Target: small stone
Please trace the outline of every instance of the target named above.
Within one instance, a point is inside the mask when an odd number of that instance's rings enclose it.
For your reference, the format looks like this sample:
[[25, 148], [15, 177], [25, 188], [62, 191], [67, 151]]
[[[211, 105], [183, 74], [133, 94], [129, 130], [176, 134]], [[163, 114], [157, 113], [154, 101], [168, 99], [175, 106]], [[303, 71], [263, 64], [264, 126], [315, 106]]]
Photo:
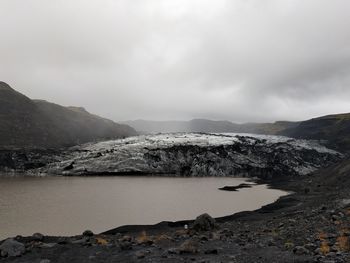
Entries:
[[90, 237], [94, 235], [94, 233], [90, 230], [86, 230], [83, 232], [83, 236], [87, 236]]
[[182, 254], [194, 254], [198, 253], [198, 243], [192, 240], [186, 240], [178, 249], [179, 253]]
[[123, 241], [125, 242], [121, 242], [119, 245], [119, 246], [122, 251], [131, 250], [132, 248], [132, 243], [128, 241]]
[[222, 234], [228, 237], [233, 236], [233, 233], [230, 229], [226, 228], [221, 231], [219, 232]]
[[207, 236], [203, 235], [199, 237], [201, 241], [208, 241], [209, 240]]
[[146, 254], [142, 251], [140, 251], [136, 253], [136, 257], [139, 259], [145, 258]]
[[89, 238], [85, 237], [77, 240], [72, 241], [72, 244], [84, 244], [88, 242], [89, 240]]
[[302, 246], [296, 246], [293, 250], [294, 253], [298, 255], [305, 255], [309, 254], [309, 250]]
[[318, 248], [314, 250], [314, 254], [318, 254], [319, 255], [323, 254], [321, 248]]
[[116, 233], [115, 236], [117, 239], [121, 239], [122, 238], [122, 234], [120, 233]]
[[61, 245], [68, 244], [68, 238], [64, 237], [60, 237], [59, 239], [58, 237], [57, 243]]
[[34, 233], [32, 237], [34, 241], [42, 241], [44, 238], [44, 236], [40, 233]]
[[58, 244], [56, 243], [44, 243], [40, 245], [40, 248], [45, 248], [43, 249], [48, 248], [52, 248]]
[[304, 246], [304, 247], [310, 251], [314, 251], [317, 247], [316, 245], [312, 243], [309, 243]]
[[218, 254], [218, 250], [216, 249], [209, 249], [207, 250], [203, 253], [208, 254], [212, 254], [217, 255]]
[[294, 248], [294, 243], [290, 242], [286, 242], [288, 243], [285, 243], [284, 247], [286, 248], [284, 249], [290, 250]]
[[340, 220], [340, 216], [336, 215], [332, 215], [332, 220], [335, 221], [339, 221]]
[[178, 253], [177, 249], [173, 248], [171, 248], [167, 250], [167, 253], [170, 254], [177, 254]]
[[343, 199], [341, 202], [342, 206], [345, 207], [350, 205], [350, 199]]
[[329, 252], [327, 255], [327, 257], [331, 258], [336, 256], [336, 253], [334, 252]]
[[275, 245], [274, 239], [273, 238], [269, 238], [267, 242], [267, 245], [270, 246], [270, 247]]
[[127, 235], [122, 237], [122, 241], [132, 242], [130, 241], [132, 241], [132, 237], [131, 237]]

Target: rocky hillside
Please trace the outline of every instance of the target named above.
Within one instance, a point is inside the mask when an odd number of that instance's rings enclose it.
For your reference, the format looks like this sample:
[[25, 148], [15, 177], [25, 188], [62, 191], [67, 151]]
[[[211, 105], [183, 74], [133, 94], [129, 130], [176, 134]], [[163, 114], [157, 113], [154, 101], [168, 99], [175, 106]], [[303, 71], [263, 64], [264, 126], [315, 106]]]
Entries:
[[81, 108], [69, 107], [65, 107], [44, 101], [35, 101], [17, 92], [4, 82], [0, 82], [0, 149], [27, 148], [46, 148], [68, 146], [96, 140], [116, 138], [121, 138], [137, 134], [134, 129], [126, 125], [118, 124], [89, 113], [85, 110]]
[[301, 122], [300, 124], [294, 127], [279, 132], [279, 134], [289, 136], [295, 138], [309, 139], [316, 140], [324, 141], [325, 144], [330, 147], [342, 151], [350, 151], [350, 113], [346, 114], [338, 114], [325, 116]]
[[39, 170], [34, 170], [33, 173], [55, 174], [62, 175], [105, 175], [110, 174], [114, 175], [137, 174], [156, 174], [186, 176], [231, 176], [229, 175], [266, 178], [289, 176], [296, 176], [308, 174], [319, 168], [327, 166], [340, 160], [342, 156], [338, 153], [312, 142], [291, 139], [286, 137], [270, 136], [239, 136], [235, 134], [219, 134], [182, 133], [178, 134], [166, 134], [132, 137], [127, 139], [103, 142], [74, 147], [63, 153], [52, 158], [55, 161]]

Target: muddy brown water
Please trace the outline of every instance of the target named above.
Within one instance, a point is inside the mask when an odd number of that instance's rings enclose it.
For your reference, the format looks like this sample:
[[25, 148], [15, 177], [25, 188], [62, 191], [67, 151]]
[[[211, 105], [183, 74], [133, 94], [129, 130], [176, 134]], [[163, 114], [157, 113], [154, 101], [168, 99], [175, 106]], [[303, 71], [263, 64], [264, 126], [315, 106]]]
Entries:
[[270, 189], [265, 185], [256, 185], [251, 188], [245, 188], [235, 192], [220, 191], [218, 188], [229, 185], [238, 185], [247, 181], [245, 179], [228, 177], [214, 178], [145, 177], [118, 176], [114, 177], [19, 177], [0, 177], [0, 240], [9, 237], [20, 235], [26, 236], [38, 232], [48, 235], [74, 235], [79, 234], [88, 229], [98, 233], [123, 225], [138, 224], [153, 224], [163, 221], [172, 221], [192, 219], [203, 213], [208, 213], [214, 217], [230, 215], [237, 212], [257, 209], [264, 205], [271, 203], [287, 193], [279, 190]]

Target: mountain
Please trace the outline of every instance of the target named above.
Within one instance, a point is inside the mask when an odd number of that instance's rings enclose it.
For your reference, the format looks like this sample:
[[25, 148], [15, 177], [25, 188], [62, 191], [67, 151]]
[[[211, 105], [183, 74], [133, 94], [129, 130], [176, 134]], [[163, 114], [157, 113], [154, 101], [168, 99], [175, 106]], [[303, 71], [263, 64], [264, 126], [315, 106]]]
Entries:
[[32, 100], [11, 88], [8, 84], [0, 81], [0, 148], [47, 148], [67, 146], [103, 139], [119, 138], [138, 134], [135, 130], [129, 126], [115, 123], [114, 122], [89, 113], [85, 109], [76, 107], [65, 107], [52, 103], [40, 100]]
[[294, 127], [283, 130], [279, 132], [279, 134], [295, 138], [310, 139], [324, 141], [327, 146], [334, 148], [341, 151], [350, 151], [350, 113], [345, 113], [343, 114], [337, 114], [329, 115], [311, 119], [306, 121], [301, 122], [300, 124]]
[[204, 119], [194, 119], [190, 121], [152, 121], [142, 120], [128, 121], [124, 123], [134, 128], [138, 131], [144, 133], [158, 133], [181, 132], [207, 132], [222, 133], [229, 132], [246, 133], [269, 134], [277, 134], [283, 130], [297, 126], [300, 123], [294, 122], [281, 121], [273, 123], [251, 123], [239, 124], [233, 123], [229, 121], [216, 121]]

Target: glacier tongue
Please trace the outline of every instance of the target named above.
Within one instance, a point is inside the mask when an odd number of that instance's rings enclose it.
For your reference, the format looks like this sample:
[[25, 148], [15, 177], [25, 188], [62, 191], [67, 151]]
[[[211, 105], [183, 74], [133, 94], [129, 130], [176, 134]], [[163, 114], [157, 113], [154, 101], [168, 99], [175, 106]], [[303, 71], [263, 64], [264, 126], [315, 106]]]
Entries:
[[195, 133], [176, 133], [170, 134], [144, 135], [122, 139], [82, 145], [71, 148], [60, 156], [61, 161], [53, 163], [33, 172], [38, 173], [62, 175], [72, 175], [145, 174], [156, 174], [186, 176], [241, 176], [267, 178], [279, 176], [295, 176], [308, 174], [319, 168], [327, 166], [339, 160], [343, 155], [312, 141], [298, 140], [280, 136], [271, 136], [248, 134], [217, 133], [213, 134]]

